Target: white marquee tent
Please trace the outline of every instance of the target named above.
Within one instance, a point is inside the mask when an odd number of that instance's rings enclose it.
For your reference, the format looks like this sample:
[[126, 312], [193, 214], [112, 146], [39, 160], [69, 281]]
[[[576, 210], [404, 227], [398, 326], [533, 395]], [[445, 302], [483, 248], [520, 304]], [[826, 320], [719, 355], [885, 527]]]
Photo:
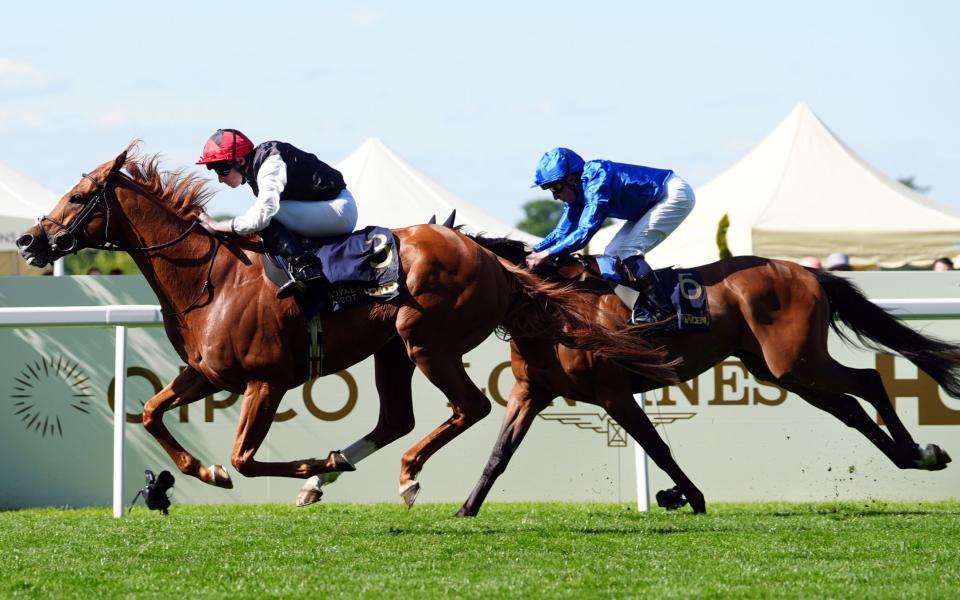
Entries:
[[42, 274], [41, 270], [27, 266], [16, 253], [16, 241], [22, 232], [34, 224], [39, 216], [49, 211], [58, 199], [55, 194], [4, 164], [0, 163], [0, 274]]
[[359, 210], [358, 228], [373, 225], [395, 228], [424, 223], [433, 215], [442, 223], [453, 210], [457, 211], [456, 224], [463, 224], [473, 231], [486, 233], [492, 236], [505, 236], [533, 243], [540, 239], [500, 222], [441, 186], [386, 147], [379, 138], [369, 138], [335, 167], [343, 173], [349, 190], [356, 196]]
[[[734, 255], [752, 254], [796, 260], [808, 255], [824, 258], [832, 252], [846, 252], [855, 266], [879, 265], [893, 268], [907, 263], [927, 267], [939, 256], [956, 256], [960, 239], [960, 215], [933, 202], [868, 165], [827, 128], [808, 106], [801, 102], [780, 125], [741, 160], [708, 183], [696, 189], [697, 205], [689, 217], [669, 238], [649, 254], [654, 266], [692, 266], [717, 260], [716, 227], [725, 213], [729, 216], [728, 245]], [[598, 254], [619, 228], [616, 224], [597, 233], [589, 249]]]

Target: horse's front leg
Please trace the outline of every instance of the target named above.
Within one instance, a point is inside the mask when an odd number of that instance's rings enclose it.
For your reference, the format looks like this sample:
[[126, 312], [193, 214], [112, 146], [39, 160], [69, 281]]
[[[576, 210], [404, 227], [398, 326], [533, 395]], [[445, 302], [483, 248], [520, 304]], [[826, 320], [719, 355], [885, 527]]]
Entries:
[[501, 430], [481, 477], [468, 498], [456, 515], [461, 516], [476, 516], [487, 495], [497, 479], [505, 470], [513, 455], [525, 436], [537, 414], [548, 406], [553, 397], [551, 393], [541, 388], [531, 386], [529, 382], [518, 380], [512, 389], [504, 415]]
[[252, 381], [247, 383], [242, 405], [238, 430], [230, 461], [238, 472], [247, 477], [270, 476], [278, 476], [296, 478], [306, 478], [317, 474], [336, 471], [353, 470], [352, 466], [342, 460], [340, 453], [332, 453], [325, 459], [307, 459], [285, 462], [262, 462], [255, 460], [254, 456], [264, 440], [287, 388], [283, 386], [263, 381]]
[[677, 488], [690, 504], [695, 513], [706, 513], [706, 503], [702, 493], [685, 474], [671, 455], [670, 449], [660, 436], [644, 411], [636, 402], [630, 392], [622, 389], [606, 390], [597, 385], [596, 396], [604, 401], [598, 404], [640, 445], [651, 459], [677, 484]]
[[427, 349], [421, 346], [414, 346], [411, 352], [417, 366], [431, 382], [443, 392], [453, 409], [453, 415], [405, 453], [401, 461], [399, 494], [407, 509], [413, 505], [421, 489], [416, 477], [425, 463], [433, 454], [488, 414], [491, 410], [490, 401], [470, 379], [463, 366], [462, 354], [443, 347]]
[[143, 425], [157, 440], [165, 450], [182, 473], [195, 477], [207, 483], [224, 488], [232, 488], [233, 484], [229, 475], [221, 465], [213, 465], [206, 467], [180, 445], [163, 423], [163, 413], [179, 406], [189, 404], [221, 390], [189, 365], [170, 383], [146, 403], [143, 412]]
[[[399, 336], [395, 336], [388, 344], [374, 354], [375, 364], [375, 378], [380, 404], [378, 423], [372, 431], [346, 448], [330, 454], [339, 453], [349, 466], [355, 467], [358, 462], [413, 430], [415, 423], [413, 412], [411, 379], [415, 366], [408, 356], [403, 341]], [[320, 500], [322, 496], [322, 487], [335, 481], [341, 472], [330, 472], [309, 478], [300, 489], [296, 502], [297, 506], [306, 506]]]

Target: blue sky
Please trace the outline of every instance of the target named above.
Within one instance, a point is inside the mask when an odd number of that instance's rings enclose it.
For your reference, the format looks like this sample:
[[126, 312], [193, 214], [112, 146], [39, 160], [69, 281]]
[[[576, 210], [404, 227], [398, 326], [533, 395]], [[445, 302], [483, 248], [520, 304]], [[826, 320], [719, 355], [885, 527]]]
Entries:
[[[960, 3], [864, 1], [746, 2], [346, 2], [51, 2], [42, 0], [5, 7], [0, 67], [0, 160], [60, 194], [84, 171], [115, 156], [133, 138], [143, 138], [146, 151], [162, 153], [171, 169], [195, 162], [206, 137], [217, 127], [238, 127], [257, 141], [282, 138], [335, 163], [373, 135], [445, 186], [504, 221], [514, 223], [522, 216], [520, 206], [536, 194], [527, 187], [540, 153], [558, 144], [572, 147], [585, 156], [671, 168], [696, 186], [712, 179], [762, 139], [798, 102], [805, 101], [860, 156], [891, 177], [914, 175], [934, 199], [960, 209], [960, 35]], [[212, 203], [211, 212], [240, 212], [253, 200], [248, 190], [223, 190]]]

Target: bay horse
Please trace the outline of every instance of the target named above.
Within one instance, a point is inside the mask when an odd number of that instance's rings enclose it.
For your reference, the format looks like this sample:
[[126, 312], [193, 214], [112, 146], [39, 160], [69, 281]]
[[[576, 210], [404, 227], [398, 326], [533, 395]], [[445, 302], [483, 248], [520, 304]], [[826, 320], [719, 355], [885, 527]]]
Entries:
[[[415, 367], [446, 395], [454, 414], [403, 456], [399, 492], [409, 507], [420, 488], [415, 479], [427, 457], [490, 412], [490, 402], [465, 373], [461, 357], [501, 325], [519, 339], [535, 336], [589, 349], [615, 358], [648, 375], [671, 378], [672, 366], [638, 336], [604, 328], [583, 317], [579, 298], [562, 287], [502, 264], [494, 255], [457, 231], [432, 224], [395, 230], [401, 268], [400, 295], [396, 300], [347, 309], [322, 320], [322, 375], [340, 371], [371, 355], [375, 357], [376, 385], [381, 401], [379, 421], [372, 432], [343, 451], [333, 451], [324, 459], [310, 458], [285, 462], [261, 462], [255, 457], [286, 391], [307, 381], [309, 339], [306, 319], [293, 298], [278, 300], [259, 259], [260, 245], [253, 238], [218, 238], [198, 225], [197, 217], [211, 193], [200, 176], [158, 170], [158, 156], [139, 157], [136, 141], [121, 154], [85, 175], [61, 198], [55, 207], [17, 240], [20, 256], [36, 267], [85, 247], [128, 251], [160, 300], [166, 335], [186, 367], [144, 406], [143, 423], [182, 472], [220, 488], [232, 488], [232, 478], [222, 465], [205, 466], [173, 437], [162, 421], [165, 412], [223, 390], [244, 394], [231, 463], [241, 475], [305, 478], [354, 470], [354, 463], [414, 428], [411, 379]], [[301, 489], [300, 505], [319, 499], [319, 485], [313, 491]]]
[[[876, 350], [890, 349], [908, 359], [938, 382], [951, 396], [960, 397], [960, 346], [917, 333], [868, 300], [852, 282], [824, 271], [802, 267], [792, 262], [742, 255], [692, 269], [702, 277], [709, 302], [710, 328], [708, 332], [653, 331], [646, 334], [652, 345], [665, 347], [669, 357], [682, 358], [675, 375], [686, 382], [731, 355], [739, 359], [756, 378], [781, 386], [863, 434], [900, 469], [943, 470], [952, 458], [934, 443], [921, 450], [898, 417], [876, 369], [854, 369], [836, 362], [827, 351], [828, 332], [831, 327], [847, 342], [857, 342]], [[652, 460], [671, 477], [696, 513], [706, 510], [703, 495], [683, 473], [633, 395], [670, 384], [655, 377], [636, 376], [603, 357], [543, 340], [512, 339], [511, 360], [516, 383], [510, 394], [500, 432], [482, 476], [457, 515], [475, 517], [498, 476], [502, 473], [537, 415], [557, 396], [600, 406], [643, 447]], [[593, 307], [593, 319], [609, 327], [625, 326], [631, 313], [600, 275], [592, 257], [573, 257], [541, 271], [551, 280], [575, 281], [581, 293]], [[510, 264], [521, 265], [527, 252], [520, 241], [473, 236], [475, 240]], [[890, 433], [886, 433], [865, 411], [853, 396], [861, 398], [875, 408]]]

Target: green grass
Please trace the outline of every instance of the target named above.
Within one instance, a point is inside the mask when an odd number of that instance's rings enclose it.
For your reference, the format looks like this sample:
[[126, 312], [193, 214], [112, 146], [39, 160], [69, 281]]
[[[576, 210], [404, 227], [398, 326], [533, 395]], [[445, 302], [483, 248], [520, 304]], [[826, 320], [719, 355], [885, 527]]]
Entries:
[[128, 517], [114, 521], [108, 509], [0, 511], [0, 597], [58, 597], [125, 596], [190, 599], [200, 597], [391, 597], [404, 598], [463, 597], [676, 598], [701, 597], [956, 597], [960, 588], [960, 503], [893, 503], [869, 502], [814, 504], [713, 504], [705, 516], [684, 511], [639, 513], [622, 504], [490, 504], [474, 519], [454, 519], [455, 505], [419, 505], [409, 512], [399, 506], [323, 504], [305, 509], [276, 505], [244, 506], [175, 506], [167, 519], [139, 507]]

